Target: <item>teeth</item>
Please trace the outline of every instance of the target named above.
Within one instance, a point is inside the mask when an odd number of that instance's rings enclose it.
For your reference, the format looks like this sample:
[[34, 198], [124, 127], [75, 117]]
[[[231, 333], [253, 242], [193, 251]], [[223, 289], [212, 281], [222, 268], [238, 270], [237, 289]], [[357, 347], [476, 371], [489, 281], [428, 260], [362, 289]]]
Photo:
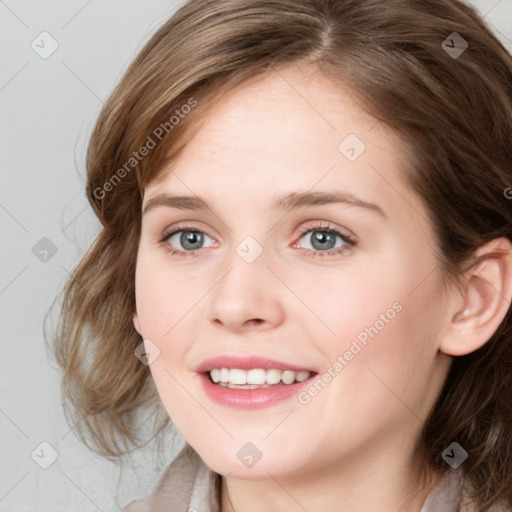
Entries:
[[309, 378], [311, 374], [307, 371], [301, 371], [297, 372], [288, 370], [271, 369], [267, 370], [261, 369], [253, 369], [249, 370], [220, 368], [221, 369], [213, 369], [209, 372], [213, 382], [222, 385], [232, 387], [243, 387], [248, 389], [252, 389], [260, 387], [266, 387], [277, 384], [281, 381], [286, 385], [292, 384], [296, 382], [301, 382]]
[[282, 372], [278, 369], [270, 369], [266, 371], [266, 383], [267, 383], [272, 385], [280, 383], [281, 377]]

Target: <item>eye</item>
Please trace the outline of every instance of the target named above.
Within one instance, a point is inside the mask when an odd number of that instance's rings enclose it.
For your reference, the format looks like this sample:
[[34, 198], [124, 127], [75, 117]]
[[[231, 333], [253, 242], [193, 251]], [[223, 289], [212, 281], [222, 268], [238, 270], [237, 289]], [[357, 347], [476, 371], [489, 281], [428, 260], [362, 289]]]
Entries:
[[166, 249], [172, 254], [183, 256], [202, 248], [205, 240], [205, 237], [213, 241], [208, 235], [202, 231], [190, 228], [188, 229], [174, 229], [171, 233], [166, 233], [161, 237], [161, 242], [166, 242]]
[[[302, 230], [299, 240], [304, 240], [300, 245], [306, 244], [306, 255], [312, 257], [330, 255], [338, 255], [356, 246], [356, 240], [349, 235], [338, 230], [328, 225], [314, 225]], [[160, 241], [171, 255], [179, 257], [186, 256], [195, 256], [199, 250], [204, 248], [205, 237], [212, 242], [216, 242], [202, 231], [192, 226], [176, 226], [170, 232], [166, 232], [161, 236]], [[312, 247], [307, 247], [308, 243]], [[292, 247], [297, 247], [296, 243]]]
[[[306, 246], [308, 256], [314, 257], [318, 255], [322, 256], [326, 255], [336, 255], [350, 249], [356, 245], [356, 241], [347, 234], [341, 232], [327, 225], [320, 225], [307, 228], [301, 232], [301, 236], [299, 240], [305, 240], [306, 245], [309, 243], [311, 247]], [[308, 254], [312, 252], [313, 250], [313, 254]]]

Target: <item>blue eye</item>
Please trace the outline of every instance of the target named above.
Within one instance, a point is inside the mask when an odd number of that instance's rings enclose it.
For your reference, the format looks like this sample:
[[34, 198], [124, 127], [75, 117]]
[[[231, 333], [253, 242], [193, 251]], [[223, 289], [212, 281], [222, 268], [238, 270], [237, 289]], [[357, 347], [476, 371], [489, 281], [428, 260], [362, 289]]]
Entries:
[[[329, 226], [317, 225], [302, 231], [299, 240], [305, 239], [312, 245], [311, 249], [306, 247], [306, 255], [310, 257], [330, 255], [338, 255], [356, 246], [356, 241], [351, 237]], [[181, 226], [168, 233], [164, 233], [160, 239], [160, 242], [164, 243], [166, 249], [171, 256], [185, 257], [186, 256], [196, 256], [198, 251], [204, 247], [205, 236], [213, 242], [212, 238], [202, 231], [189, 226]], [[292, 247], [298, 247], [295, 243]]]
[[182, 229], [180, 230], [176, 230], [164, 236], [161, 241], [164, 242], [169, 241], [173, 242], [173, 247], [179, 243], [185, 250], [181, 249], [175, 250], [168, 248], [171, 254], [189, 252], [195, 251], [201, 248], [205, 237], [212, 239], [202, 231]]
[[326, 255], [333, 255], [340, 254], [355, 246], [356, 242], [351, 237], [328, 226], [315, 226], [317, 227], [309, 228], [301, 233], [300, 240], [304, 239], [310, 242], [312, 248], [306, 248], [309, 252], [313, 252], [313, 255], [308, 254], [306, 255], [314, 257], [318, 255], [322, 256]]

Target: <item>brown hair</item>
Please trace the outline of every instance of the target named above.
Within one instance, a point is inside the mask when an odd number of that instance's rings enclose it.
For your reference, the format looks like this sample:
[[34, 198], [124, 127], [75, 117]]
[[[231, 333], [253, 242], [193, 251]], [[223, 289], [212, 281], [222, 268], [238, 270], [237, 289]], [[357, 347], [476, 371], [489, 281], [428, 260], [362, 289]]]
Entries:
[[[183, 5], [153, 36], [134, 60], [104, 106], [91, 138], [87, 156], [87, 194], [91, 205], [102, 224], [101, 232], [66, 284], [58, 330], [54, 337], [53, 352], [63, 371], [62, 387], [66, 414], [71, 414], [81, 439], [101, 455], [112, 459], [141, 444], [137, 416], [144, 408], [161, 414], [160, 402], [148, 368], [133, 355], [141, 340], [131, 323], [135, 303], [134, 278], [141, 221], [141, 202], [146, 184], [161, 177], [164, 165], [173, 161], [200, 124], [201, 114], [224, 92], [250, 78], [283, 66], [313, 63], [335, 82], [349, 87], [366, 110], [397, 133], [407, 149], [405, 155], [411, 163], [405, 177], [426, 206], [436, 233], [439, 268], [448, 279], [457, 281], [474, 251], [481, 245], [501, 236], [512, 240], [512, 205], [505, 192], [512, 184], [512, 57], [472, 9], [456, 0], [194, 0]], [[455, 440], [470, 454], [463, 466], [477, 510], [485, 512], [500, 500], [512, 508], [512, 314], [511, 309], [490, 341], [472, 354], [455, 358], [445, 384], [418, 440], [416, 455], [424, 466], [443, 472], [449, 469], [439, 455]], [[467, 50], [455, 59], [441, 44], [455, 31], [469, 44]], [[134, 162], [134, 152], [149, 145], [154, 144], [145, 157]], [[170, 421], [165, 414], [152, 434], [158, 435]]]

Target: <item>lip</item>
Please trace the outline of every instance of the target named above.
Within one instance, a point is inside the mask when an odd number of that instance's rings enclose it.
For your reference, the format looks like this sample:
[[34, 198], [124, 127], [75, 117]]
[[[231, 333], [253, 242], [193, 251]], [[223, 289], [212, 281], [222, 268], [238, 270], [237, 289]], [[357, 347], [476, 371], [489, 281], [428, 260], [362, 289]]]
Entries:
[[202, 374], [206, 373], [215, 368], [234, 368], [247, 370], [259, 368], [260, 369], [275, 369], [297, 371], [307, 371], [311, 373], [318, 373], [313, 369], [287, 363], [280, 361], [259, 356], [247, 356], [243, 357], [226, 355], [222, 355], [207, 360], [202, 363], [196, 368], [195, 372]]
[[233, 408], [246, 409], [257, 409], [273, 405], [277, 403], [296, 396], [299, 391], [310, 384], [317, 375], [316, 373], [312, 375], [304, 381], [288, 385], [284, 384], [279, 384], [268, 388], [252, 389], [233, 389], [221, 386], [212, 382], [209, 377], [208, 373], [201, 373], [199, 376], [203, 390], [208, 397], [213, 401], [221, 405]]
[[[200, 382], [205, 393], [210, 399], [218, 404], [234, 408], [249, 409], [263, 408], [293, 397], [303, 388], [311, 384], [312, 380], [318, 375], [317, 371], [309, 368], [259, 356], [247, 356], [243, 357], [237, 356], [222, 355], [206, 360], [197, 367], [195, 371], [199, 374]], [[252, 389], [233, 389], [216, 384], [210, 379], [209, 371], [215, 368], [236, 368], [245, 370], [256, 369], [272, 369], [289, 370], [297, 372], [302, 371], [307, 371], [311, 373], [310, 377], [303, 381], [288, 385], [281, 383], [268, 388]]]

